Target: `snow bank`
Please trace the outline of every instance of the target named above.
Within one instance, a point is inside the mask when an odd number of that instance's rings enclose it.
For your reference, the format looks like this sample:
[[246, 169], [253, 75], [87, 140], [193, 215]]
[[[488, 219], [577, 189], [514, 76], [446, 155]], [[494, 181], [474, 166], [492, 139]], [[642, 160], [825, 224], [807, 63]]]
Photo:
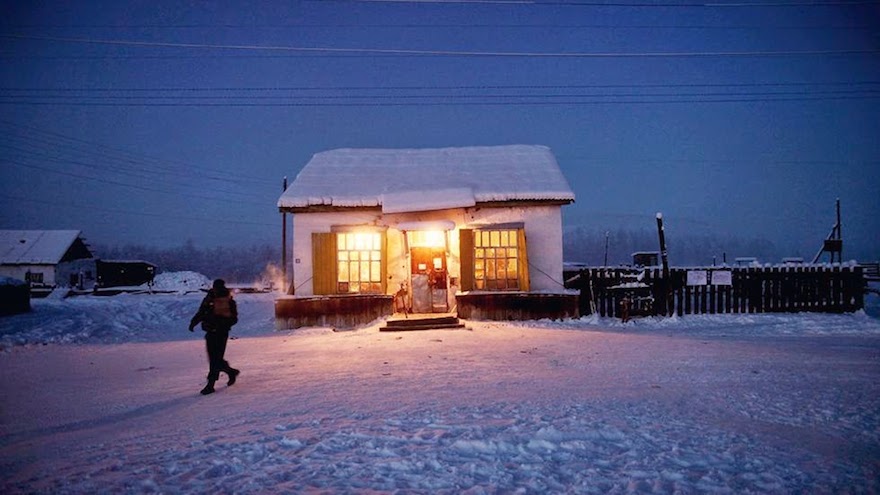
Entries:
[[[190, 271], [182, 271], [180, 272], [171, 272], [161, 273], [155, 276], [151, 286], [152, 290], [161, 291], [183, 293], [210, 289], [212, 281], [202, 274]], [[149, 288], [146, 284], [142, 288]]]
[[4, 276], [0, 276], [0, 286], [22, 286], [27, 283], [23, 281], [18, 279]]
[[[63, 299], [35, 299], [31, 300], [32, 312], [0, 319], [0, 348], [8, 349], [13, 346], [33, 344], [112, 344], [116, 343], [172, 341], [192, 338], [187, 329], [189, 320], [198, 308], [205, 293], [188, 293], [179, 286], [170, 286], [177, 294], [123, 294], [115, 296], [82, 296]], [[235, 298], [239, 307], [240, 323], [234, 327], [234, 336], [272, 334], [274, 327], [274, 294], [236, 294]]]

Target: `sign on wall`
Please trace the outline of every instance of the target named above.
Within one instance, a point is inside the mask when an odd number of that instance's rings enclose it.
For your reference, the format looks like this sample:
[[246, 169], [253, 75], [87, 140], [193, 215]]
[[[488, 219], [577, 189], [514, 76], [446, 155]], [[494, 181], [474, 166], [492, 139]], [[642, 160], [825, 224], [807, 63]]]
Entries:
[[708, 285], [708, 272], [705, 270], [693, 270], [687, 272], [687, 286], [693, 286]]
[[712, 285], [723, 286], [732, 286], [732, 271], [728, 270], [720, 270], [716, 271], [713, 271], [711, 278]]

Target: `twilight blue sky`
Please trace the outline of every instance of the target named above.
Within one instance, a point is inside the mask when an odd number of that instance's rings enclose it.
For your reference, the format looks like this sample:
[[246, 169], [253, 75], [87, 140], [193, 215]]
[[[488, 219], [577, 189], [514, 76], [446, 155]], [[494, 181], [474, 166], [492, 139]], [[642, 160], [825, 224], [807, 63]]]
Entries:
[[275, 206], [283, 176], [293, 177], [315, 152], [342, 147], [433, 147], [540, 143], [552, 148], [578, 199], [565, 210], [565, 222], [602, 230], [653, 228], [655, 212], [664, 212], [670, 243], [679, 235], [706, 233], [768, 239], [790, 255], [811, 258], [834, 222], [834, 199], [842, 199], [846, 258], [880, 259], [880, 2], [654, 2], [630, 1], [463, 2], [349, 1], [254, 2], [1, 2], [0, 16], [0, 228], [69, 228], [82, 230], [91, 243], [177, 246], [191, 238], [198, 247], [280, 242], [280, 216]]

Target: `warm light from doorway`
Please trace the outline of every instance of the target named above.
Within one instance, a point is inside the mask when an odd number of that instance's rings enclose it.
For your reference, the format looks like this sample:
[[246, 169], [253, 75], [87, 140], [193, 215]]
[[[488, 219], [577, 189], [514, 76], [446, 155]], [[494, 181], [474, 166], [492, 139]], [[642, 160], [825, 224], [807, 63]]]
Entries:
[[412, 231], [408, 233], [409, 237], [409, 245], [413, 247], [445, 248], [446, 244], [446, 236], [444, 231]]

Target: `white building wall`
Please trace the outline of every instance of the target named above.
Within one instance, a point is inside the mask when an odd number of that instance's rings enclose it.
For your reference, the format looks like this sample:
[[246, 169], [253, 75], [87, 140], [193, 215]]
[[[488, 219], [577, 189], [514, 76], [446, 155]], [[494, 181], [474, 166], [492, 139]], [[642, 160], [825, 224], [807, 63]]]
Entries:
[[564, 290], [563, 275], [562, 226], [561, 206], [531, 206], [527, 207], [497, 208], [470, 208], [468, 212], [468, 224], [465, 228], [476, 228], [488, 225], [523, 222], [527, 244], [527, 252], [529, 263], [529, 273], [532, 292], [560, 292]]
[[314, 296], [312, 281], [312, 232], [331, 233], [331, 226], [369, 226], [386, 228], [387, 247], [388, 293], [395, 293], [401, 282], [408, 282], [410, 269], [404, 234], [398, 227], [401, 223], [446, 221], [455, 223], [455, 228], [447, 233], [447, 266], [450, 277], [450, 308], [454, 303], [454, 294], [460, 289], [460, 246], [458, 230], [462, 228], [477, 228], [500, 224], [523, 223], [526, 233], [531, 291], [558, 292], [563, 291], [562, 219], [560, 206], [532, 206], [491, 208], [476, 207], [413, 213], [403, 213], [383, 215], [378, 211], [328, 212], [324, 213], [301, 213], [293, 215], [293, 244], [292, 251], [293, 283], [296, 296]]
[[55, 269], [55, 265], [2, 265], [0, 268], [0, 275], [24, 281], [28, 272], [32, 273], [43, 273], [43, 278], [42, 285], [49, 286], [53, 286], [56, 284]]

